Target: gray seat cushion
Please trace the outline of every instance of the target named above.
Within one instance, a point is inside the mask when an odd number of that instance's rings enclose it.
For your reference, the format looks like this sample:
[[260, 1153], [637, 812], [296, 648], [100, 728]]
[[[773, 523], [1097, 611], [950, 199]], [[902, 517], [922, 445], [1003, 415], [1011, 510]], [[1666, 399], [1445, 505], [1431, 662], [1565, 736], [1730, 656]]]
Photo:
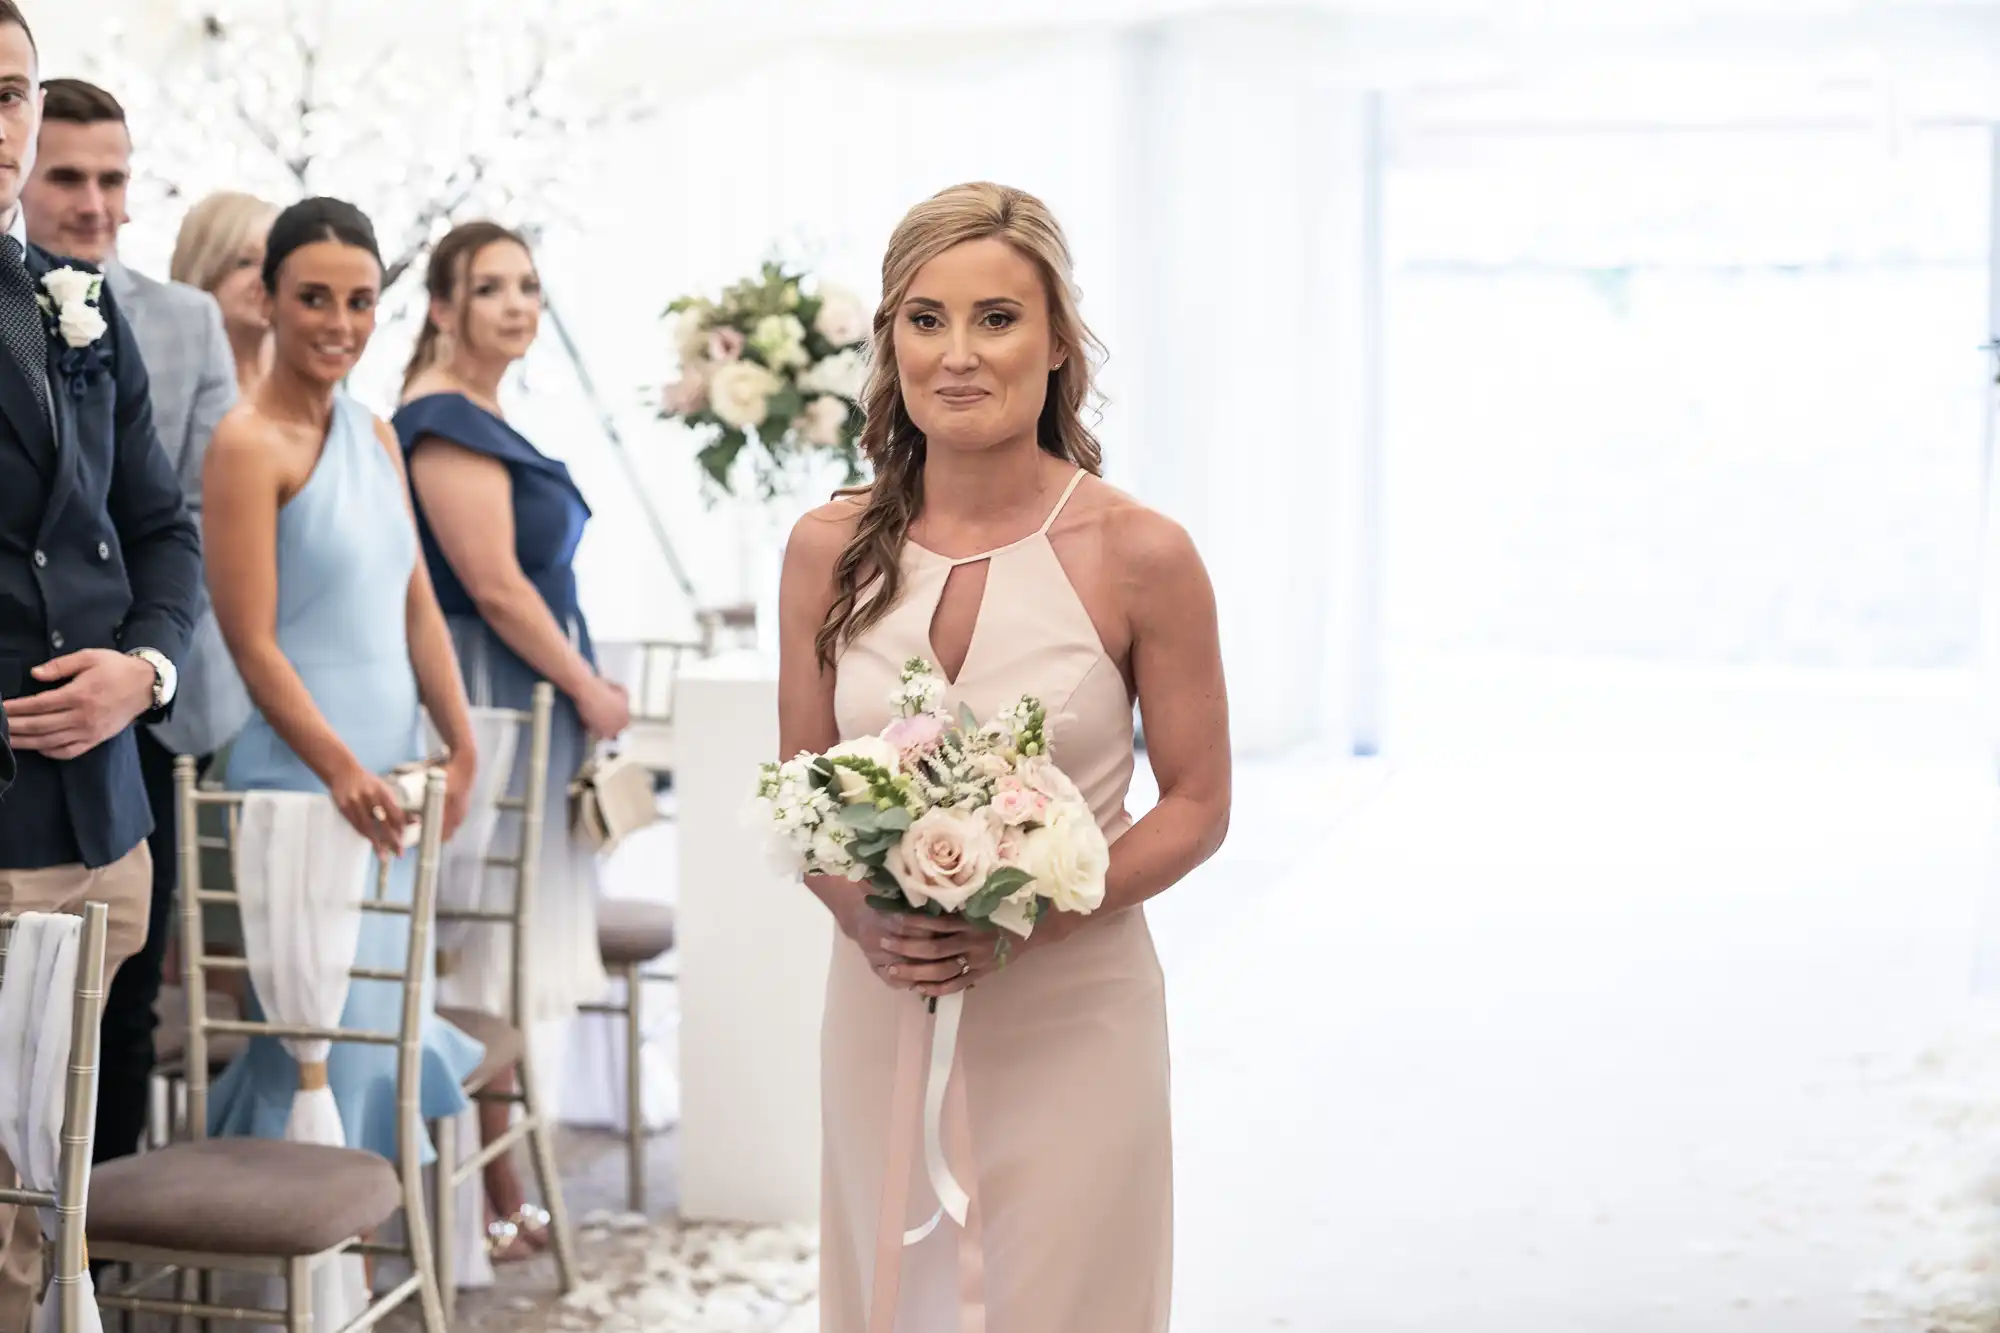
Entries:
[[675, 940], [675, 913], [670, 905], [652, 901], [628, 899], [604, 899], [598, 903], [598, 935], [601, 958], [608, 965], [644, 963], [655, 959], [673, 947]]
[[464, 1082], [465, 1089], [476, 1091], [486, 1086], [502, 1073], [514, 1066], [520, 1058], [525, 1044], [521, 1031], [498, 1016], [484, 1011], [446, 1007], [436, 1010], [439, 1017], [485, 1045], [485, 1056]]
[[122, 1244], [203, 1253], [288, 1257], [316, 1254], [379, 1226], [401, 1206], [401, 1188], [390, 1161], [365, 1150], [246, 1137], [232, 1137], [179, 1143], [93, 1167], [85, 1233], [92, 1245]]

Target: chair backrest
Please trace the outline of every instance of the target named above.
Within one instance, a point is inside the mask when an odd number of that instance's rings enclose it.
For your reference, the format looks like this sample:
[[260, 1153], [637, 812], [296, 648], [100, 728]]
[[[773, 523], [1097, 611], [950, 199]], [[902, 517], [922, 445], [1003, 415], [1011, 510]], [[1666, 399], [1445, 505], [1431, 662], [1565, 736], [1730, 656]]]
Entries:
[[[35, 1208], [52, 1208], [58, 1215], [55, 1270], [50, 1298], [60, 1302], [61, 1328], [78, 1327], [87, 1271], [85, 1227], [97, 1097], [100, 1027], [106, 988], [104, 974], [108, 910], [104, 903], [87, 903], [84, 909], [77, 956], [76, 983], [71, 1008], [71, 1052], [65, 1083], [56, 1190], [47, 1192], [19, 1189], [0, 1190], [0, 1201]], [[0, 974], [2, 978], [18, 915], [0, 915]]]
[[676, 686], [681, 670], [688, 660], [713, 655], [713, 645], [707, 641], [661, 640], [621, 641], [599, 646], [599, 657], [606, 661], [620, 655], [630, 655], [630, 668], [614, 673], [629, 689], [633, 721], [670, 724], [673, 720]]
[[714, 645], [706, 638], [701, 642], [646, 640], [599, 645], [599, 661], [610, 663], [622, 654], [627, 658], [613, 674], [631, 693], [632, 725], [622, 743], [625, 753], [657, 774], [671, 774], [675, 768], [674, 718], [677, 687], [683, 666], [690, 660], [711, 655]]
[[[361, 1029], [308, 1027], [246, 1018], [219, 1018], [208, 1014], [205, 974], [214, 971], [248, 972], [249, 958], [209, 954], [206, 947], [203, 906], [219, 903], [241, 908], [237, 889], [213, 890], [202, 887], [202, 851], [232, 852], [246, 793], [199, 790], [193, 759], [183, 755], [175, 765], [181, 889], [181, 956], [189, 1016], [186, 1059], [189, 1129], [197, 1140], [207, 1135], [208, 1041], [212, 1035], [231, 1033], [395, 1046], [397, 1051], [398, 1156], [403, 1164], [420, 1162], [424, 1130], [418, 1109], [425, 974], [431, 947], [446, 783], [442, 771], [430, 771], [417, 815], [420, 822], [415, 879], [410, 903], [399, 903], [388, 898], [390, 864], [378, 860], [371, 891], [358, 903], [362, 911], [410, 918], [408, 945], [401, 968], [349, 967], [351, 979], [398, 983], [404, 988], [400, 1019], [395, 1033]], [[226, 834], [200, 834], [201, 810], [217, 806], [226, 813]]]
[[527, 731], [526, 778], [521, 796], [502, 795], [494, 803], [497, 810], [518, 815], [518, 834], [512, 854], [488, 846], [484, 868], [510, 873], [514, 881], [510, 904], [505, 910], [460, 908], [439, 903], [434, 912], [439, 922], [477, 922], [510, 928], [511, 1019], [516, 1022], [532, 1012], [527, 1002], [529, 937], [527, 924], [541, 857], [547, 803], [554, 693], [552, 686], [546, 681], [535, 684], [529, 711], [482, 708], [487, 716], [509, 718]]

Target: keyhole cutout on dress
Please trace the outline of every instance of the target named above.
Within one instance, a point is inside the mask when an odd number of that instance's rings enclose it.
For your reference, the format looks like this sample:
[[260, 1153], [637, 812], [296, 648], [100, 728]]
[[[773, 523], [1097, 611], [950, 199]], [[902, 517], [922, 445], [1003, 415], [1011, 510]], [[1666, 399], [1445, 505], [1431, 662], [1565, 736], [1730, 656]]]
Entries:
[[956, 565], [949, 570], [931, 619], [928, 634], [934, 664], [950, 685], [957, 685], [969, 658], [989, 577], [991, 559], [982, 559]]

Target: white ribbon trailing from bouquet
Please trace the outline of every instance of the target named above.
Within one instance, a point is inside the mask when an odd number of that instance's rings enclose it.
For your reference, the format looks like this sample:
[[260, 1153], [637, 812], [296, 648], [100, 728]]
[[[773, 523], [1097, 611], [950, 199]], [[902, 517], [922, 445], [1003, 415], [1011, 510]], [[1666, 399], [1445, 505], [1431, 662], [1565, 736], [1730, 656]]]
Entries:
[[957, 1225], [964, 1227], [971, 1199], [954, 1176], [943, 1150], [942, 1125], [944, 1100], [957, 1049], [965, 992], [959, 991], [938, 999], [932, 1033], [922, 1118], [924, 1154], [929, 1180], [941, 1206], [926, 1223], [904, 1232], [903, 1245], [912, 1246], [927, 1238], [948, 1214]]

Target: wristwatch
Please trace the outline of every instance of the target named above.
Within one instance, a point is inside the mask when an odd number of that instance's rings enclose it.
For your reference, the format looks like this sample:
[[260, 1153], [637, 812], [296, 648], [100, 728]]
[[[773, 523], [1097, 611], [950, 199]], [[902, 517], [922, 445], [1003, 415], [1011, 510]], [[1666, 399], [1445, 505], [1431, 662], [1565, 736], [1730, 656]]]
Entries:
[[171, 661], [163, 654], [154, 649], [141, 647], [129, 650], [127, 654], [143, 661], [153, 668], [155, 675], [152, 709], [156, 710], [166, 707], [174, 698], [177, 686], [177, 670]]

